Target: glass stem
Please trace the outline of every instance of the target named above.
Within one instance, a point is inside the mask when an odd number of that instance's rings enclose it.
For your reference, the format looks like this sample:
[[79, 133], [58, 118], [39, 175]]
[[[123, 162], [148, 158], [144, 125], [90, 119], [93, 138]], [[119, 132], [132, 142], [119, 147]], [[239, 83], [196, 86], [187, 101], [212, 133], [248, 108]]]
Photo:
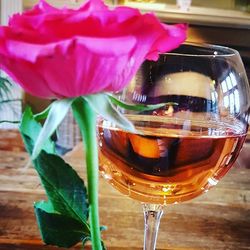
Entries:
[[143, 206], [144, 218], [144, 246], [143, 250], [155, 250], [158, 233], [160, 222], [163, 212], [163, 206], [161, 205], [151, 204], [143, 203], [142, 206]]

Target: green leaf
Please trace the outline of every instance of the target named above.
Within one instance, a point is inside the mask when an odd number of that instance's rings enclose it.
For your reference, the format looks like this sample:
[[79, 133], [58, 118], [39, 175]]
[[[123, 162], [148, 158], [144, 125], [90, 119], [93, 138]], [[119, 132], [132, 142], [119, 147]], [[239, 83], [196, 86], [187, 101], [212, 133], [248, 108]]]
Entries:
[[[58, 156], [53, 154], [49, 154], [44, 151], [41, 151], [37, 158], [33, 160], [34, 166], [46, 191], [49, 202], [42, 206], [44, 207], [37, 206], [41, 210], [36, 210], [37, 217], [42, 236], [47, 244], [56, 244], [57, 246], [61, 246], [61, 244], [73, 244], [72, 240], [65, 243], [64, 239], [59, 239], [53, 242], [49, 240], [52, 226], [48, 223], [49, 217], [57, 218], [57, 222], [54, 226], [55, 231], [54, 232], [59, 238], [61, 234], [59, 223], [58, 221], [62, 221], [64, 216], [66, 221], [70, 222], [72, 226], [71, 230], [73, 229], [73, 225], [78, 225], [74, 230], [79, 231], [79, 225], [81, 225], [82, 234], [81, 235], [81, 241], [90, 234], [90, 227], [87, 221], [88, 219], [88, 214], [87, 191], [82, 180], [71, 166]], [[32, 149], [34, 142], [29, 137], [23, 134], [25, 145]], [[52, 212], [60, 215], [62, 219], [51, 214]], [[60, 243], [61, 240], [64, 243]]]
[[11, 83], [7, 78], [3, 77], [0, 76], [0, 101], [2, 100], [3, 96], [8, 97], [11, 91], [11, 87], [12, 85]]
[[[19, 104], [17, 102], [21, 103], [21, 99], [15, 98], [13, 98], [12, 93], [12, 84], [8, 79], [8, 78], [0, 76], [0, 111], [5, 112], [9, 112], [9, 111], [14, 114], [15, 114], [15, 103]], [[8, 119], [4, 120], [0, 120], [0, 124], [3, 123], [7, 123], [16, 124], [20, 122], [17, 120], [13, 120]]]
[[[43, 147], [45, 150], [41, 151], [37, 158], [33, 161], [35, 169], [38, 173], [50, 201], [56, 211], [67, 216], [77, 220], [83, 224], [87, 230], [90, 226], [87, 224], [88, 212], [88, 207], [86, 193], [86, 188], [81, 178], [77, 174], [73, 168], [57, 155], [50, 154], [54, 152], [54, 143], [48, 138]], [[24, 141], [27, 151], [31, 154], [34, 146], [34, 142], [40, 134], [42, 127], [35, 119], [29, 106], [24, 112], [20, 128], [20, 131]]]
[[135, 104], [130, 104], [123, 102], [120, 100], [119, 100], [110, 94], [107, 94], [108, 97], [112, 103], [118, 106], [127, 110], [138, 111], [142, 112], [145, 111], [151, 111], [156, 109], [161, 108], [165, 106], [170, 104], [173, 105], [173, 103], [162, 103], [153, 105]]
[[32, 154], [32, 159], [35, 159], [38, 155], [39, 153], [42, 149], [44, 143], [55, 131], [66, 115], [73, 101], [73, 99], [61, 99], [63, 100], [58, 100], [53, 102], [51, 105], [48, 116], [38, 137], [36, 141], [35, 140], [35, 145]]
[[[43, 240], [48, 244], [67, 247], [81, 241], [83, 245], [90, 240], [90, 227], [88, 221], [88, 206], [86, 188], [83, 182], [71, 166], [58, 156], [42, 150], [39, 154], [37, 158], [33, 160], [34, 166], [46, 191], [49, 201], [36, 203], [35, 208], [37, 219]], [[33, 150], [34, 142], [42, 129], [41, 125], [35, 120], [30, 108], [27, 108], [24, 113], [20, 129], [25, 144], [28, 151], [31, 154]], [[102, 243], [102, 248], [105, 249], [103, 242]], [[64, 231], [69, 235], [65, 236]], [[48, 143], [52, 143], [49, 139]]]
[[71, 217], [66, 216], [63, 214], [61, 214], [54, 210], [52, 204], [49, 202], [40, 201], [42, 202], [35, 203], [34, 207], [37, 220], [40, 232], [43, 240], [46, 244], [55, 245], [60, 247], [64, 247], [68, 248], [72, 246], [81, 241], [85, 242], [90, 239], [90, 232], [83, 227], [82, 223], [75, 219]]
[[40, 121], [38, 120], [43, 120], [47, 118], [50, 110], [51, 109], [51, 105], [49, 105], [46, 109], [39, 113], [34, 115], [35, 120]]
[[[26, 108], [23, 114], [20, 126], [19, 128], [22, 136], [28, 136], [32, 141], [34, 143], [37, 139], [39, 135], [42, 128], [41, 124], [36, 121], [34, 117], [30, 107], [26, 107]], [[55, 152], [55, 148], [54, 143], [49, 139], [51, 138], [47, 138], [44, 142], [42, 148], [44, 150], [48, 153], [53, 153]], [[26, 149], [29, 153], [31, 156], [33, 149], [33, 144], [27, 144], [25, 138], [23, 137], [25, 146], [26, 146]]]
[[[90, 228], [86, 222], [88, 217], [88, 210], [87, 195], [86, 188], [82, 179], [78, 175], [75, 170], [60, 157], [53, 154], [49, 154], [44, 151], [41, 151], [38, 157], [33, 161], [35, 169], [38, 173], [42, 183], [46, 191], [49, 200], [53, 206], [56, 211], [69, 217], [71, 217], [79, 221], [84, 224], [86, 228]], [[33, 143], [31, 139], [23, 134], [23, 137], [27, 146], [31, 149]]]
[[106, 94], [97, 94], [93, 95], [90, 95], [81, 97], [83, 98], [87, 101], [93, 110], [107, 120], [114, 123], [123, 129], [126, 130], [133, 132], [135, 129], [132, 123], [115, 108]]
[[52, 202], [53, 206], [58, 212], [66, 214], [84, 223], [88, 217], [88, 209], [87, 198], [86, 194], [87, 192], [83, 182], [79, 177], [73, 168], [68, 164], [63, 161], [63, 159], [58, 156], [41, 152], [35, 164], [47, 193], [49, 200]]

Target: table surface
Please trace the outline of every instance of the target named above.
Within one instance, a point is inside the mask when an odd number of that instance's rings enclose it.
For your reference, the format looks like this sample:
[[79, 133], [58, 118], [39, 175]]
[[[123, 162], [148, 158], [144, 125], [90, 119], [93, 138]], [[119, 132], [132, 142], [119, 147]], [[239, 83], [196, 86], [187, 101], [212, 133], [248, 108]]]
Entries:
[[[248, 166], [243, 167], [236, 165], [218, 185], [207, 193], [191, 201], [176, 205], [170, 205], [165, 208], [164, 215], [161, 222], [158, 240], [157, 249], [187, 250], [220, 249], [233, 250], [250, 249], [250, 161]], [[0, 149], [0, 250], [54, 250], [58, 248], [48, 246], [44, 246], [40, 238], [33, 210], [33, 203], [46, 198], [35, 170], [31, 167], [27, 153], [18, 150], [23, 148], [14, 140], [10, 140], [16, 147], [1, 147]], [[104, 180], [100, 178], [100, 210], [101, 224], [107, 226], [107, 231], [103, 232], [103, 237], [108, 248], [112, 250], [134, 250], [142, 249], [143, 233], [143, 218], [140, 204], [122, 195], [108, 185]], [[84, 178], [85, 174], [81, 146], [77, 147], [65, 157]], [[13, 138], [13, 134], [5, 134], [5, 137]], [[0, 141], [3, 142], [4, 136], [0, 133]], [[81, 249], [80, 245], [70, 249]]]

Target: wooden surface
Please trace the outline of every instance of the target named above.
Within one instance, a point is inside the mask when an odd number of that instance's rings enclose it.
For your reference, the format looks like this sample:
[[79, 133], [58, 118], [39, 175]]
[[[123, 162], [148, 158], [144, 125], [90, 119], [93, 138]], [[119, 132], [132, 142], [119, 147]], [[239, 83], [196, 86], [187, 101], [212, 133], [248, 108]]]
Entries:
[[[221, 250], [241, 250], [250, 249], [250, 162], [245, 167], [235, 166], [225, 178], [213, 189], [204, 195], [189, 202], [167, 207], [161, 223], [157, 249], [190, 250], [202, 250], [206, 249]], [[44, 193], [34, 169], [29, 166], [29, 158], [25, 152], [14, 152], [9, 150], [0, 150], [0, 250], [55, 250], [55, 247], [44, 246], [40, 239], [33, 211], [33, 202], [45, 199]], [[120, 194], [109, 186], [105, 181], [100, 179], [100, 209], [101, 223], [109, 228], [103, 234], [108, 249], [115, 250], [137, 250], [142, 249], [143, 231], [143, 219], [140, 204]], [[66, 158], [83, 177], [84, 170], [81, 150], [78, 146], [74, 151], [68, 154]], [[71, 249], [81, 249], [80, 245]], [[0, 139], [3, 140], [3, 135]]]

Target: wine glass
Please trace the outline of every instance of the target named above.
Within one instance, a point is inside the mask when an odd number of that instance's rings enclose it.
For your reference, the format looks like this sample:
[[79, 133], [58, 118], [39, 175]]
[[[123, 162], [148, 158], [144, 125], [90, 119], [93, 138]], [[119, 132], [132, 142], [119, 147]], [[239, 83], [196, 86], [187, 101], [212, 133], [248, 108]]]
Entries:
[[163, 104], [159, 107], [148, 111], [133, 111], [119, 108], [121, 112], [133, 123], [136, 129], [135, 133], [122, 130], [107, 120], [99, 119], [98, 127], [100, 162], [100, 172], [109, 183], [122, 193], [142, 203], [144, 212], [145, 229], [144, 234], [144, 250], [155, 249], [160, 219], [163, 212], [163, 208], [166, 204], [177, 203], [195, 198], [217, 184], [232, 166], [236, 159], [244, 142], [247, 133], [250, 102], [249, 86], [244, 68], [238, 52], [232, 49], [220, 46], [191, 44], [184, 44], [170, 53], [161, 54], [157, 61], [145, 61], [127, 88], [116, 95], [120, 100], [132, 104], [141, 104], [150, 105]]

